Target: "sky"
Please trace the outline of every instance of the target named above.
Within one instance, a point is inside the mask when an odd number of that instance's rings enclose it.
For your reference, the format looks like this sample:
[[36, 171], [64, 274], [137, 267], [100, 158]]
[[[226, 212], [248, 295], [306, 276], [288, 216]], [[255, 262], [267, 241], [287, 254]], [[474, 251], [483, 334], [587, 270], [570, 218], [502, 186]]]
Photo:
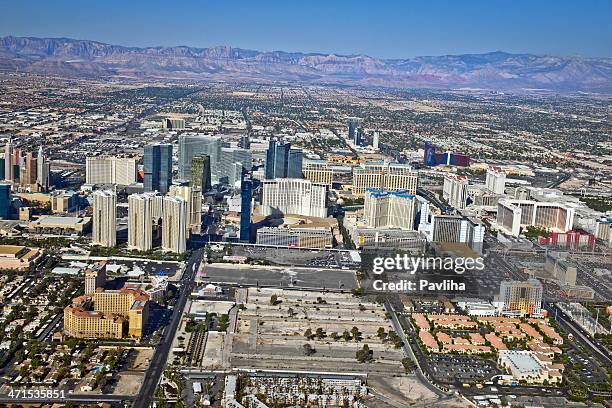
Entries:
[[374, 0], [364, 1], [327, 0], [243, 1], [176, 0], [172, 1], [143, 0], [0, 0], [0, 37], [5, 35], [86, 39], [127, 46], [166, 46], [183, 45], [201, 47], [221, 45], [266, 51], [274, 50], [368, 55], [381, 58], [406, 58], [424, 55], [442, 55], [499, 51], [559, 55], [575, 55], [612, 57], [612, 0], [433, 0], [411, 1]]

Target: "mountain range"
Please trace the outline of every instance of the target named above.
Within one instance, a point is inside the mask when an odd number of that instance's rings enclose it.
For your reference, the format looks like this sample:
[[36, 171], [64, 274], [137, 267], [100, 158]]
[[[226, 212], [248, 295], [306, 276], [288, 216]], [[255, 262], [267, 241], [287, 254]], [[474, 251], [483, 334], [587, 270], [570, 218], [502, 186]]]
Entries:
[[7, 37], [0, 37], [0, 71], [23, 72], [42, 74], [81, 77], [116, 77], [144, 79], [209, 80], [243, 81], [248, 80], [275, 82], [283, 81], [310, 84], [326, 84], [404, 88], [424, 87], [443, 88], [526, 89], [544, 89], [562, 91], [612, 92], [612, 58], [600, 57], [558, 56], [508, 53], [499, 51], [481, 54], [472, 54], [418, 57], [406, 59], [381, 59], [363, 55], [345, 55], [273, 51], [259, 51], [221, 46], [206, 48], [196, 48], [184, 46], [139, 48], [107, 44], [95, 41], [63, 38]]

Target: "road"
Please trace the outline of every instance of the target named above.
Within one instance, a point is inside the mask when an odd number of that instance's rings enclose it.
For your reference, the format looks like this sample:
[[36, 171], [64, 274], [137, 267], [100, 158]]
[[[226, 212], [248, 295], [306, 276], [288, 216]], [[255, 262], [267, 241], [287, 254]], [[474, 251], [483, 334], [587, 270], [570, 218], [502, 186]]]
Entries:
[[391, 321], [396, 333], [399, 335], [403, 343], [404, 352], [408, 355], [411, 360], [415, 362], [418, 368], [414, 372], [419, 380], [431, 391], [440, 397], [446, 397], [449, 395], [441, 390], [431, 382], [424, 374], [418, 359], [414, 354], [409, 342], [399, 321], [395, 311], [388, 300], [385, 300], [384, 305], [386, 310], [391, 316]]
[[557, 321], [576, 338], [580, 339], [583, 344], [588, 347], [604, 366], [608, 366], [612, 364], [612, 358], [587, 336], [578, 325], [571, 320], [560, 308], [553, 304], [548, 304], [548, 310], [552, 316], [555, 316]]
[[155, 391], [165, 367], [172, 343], [181, 319], [189, 294], [193, 291], [196, 272], [204, 253], [203, 248], [193, 252], [186, 264], [184, 272], [180, 282], [179, 297], [175, 304], [170, 324], [166, 328], [147, 371], [138, 396], [135, 400], [133, 408], [148, 408], [153, 400]]

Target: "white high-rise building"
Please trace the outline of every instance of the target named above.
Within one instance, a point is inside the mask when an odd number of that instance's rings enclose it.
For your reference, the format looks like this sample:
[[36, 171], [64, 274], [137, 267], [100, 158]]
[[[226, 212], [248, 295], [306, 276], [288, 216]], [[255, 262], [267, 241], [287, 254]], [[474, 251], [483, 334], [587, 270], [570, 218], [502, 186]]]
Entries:
[[502, 199], [498, 202], [497, 223], [502, 231], [513, 236], [519, 236], [523, 227], [532, 226], [549, 229], [555, 232], [566, 232], [572, 230], [574, 222], [575, 208], [558, 202], [542, 202], [531, 200]]
[[93, 197], [92, 234], [92, 244], [107, 247], [114, 247], [116, 244], [116, 194], [112, 191], [107, 190], [102, 192], [100, 190], [93, 193]]
[[187, 202], [183, 199], [179, 197], [173, 197], [169, 196], [164, 198], [163, 203], [162, 232], [162, 250], [177, 253], [184, 253], [186, 250], [186, 232], [187, 210]]
[[156, 195], [151, 193], [145, 193], [141, 194], [133, 194], [128, 197], [128, 248], [145, 252], [152, 249], [153, 233], [153, 205]]
[[318, 183], [314, 183], [309, 180], [303, 179], [280, 178], [276, 179], [263, 181], [263, 193], [261, 211], [262, 215], [266, 216], [274, 214], [292, 214], [325, 218], [327, 215], [327, 185]]
[[49, 187], [49, 177], [50, 167], [48, 162], [44, 154], [42, 144], [39, 148], [37, 158], [37, 167], [36, 182], [39, 187], [42, 191], [47, 191]]
[[13, 164], [13, 149], [12, 138], [9, 138], [5, 146], [4, 158], [5, 162], [4, 164], [5, 168], [5, 180], [10, 181], [14, 181]]
[[443, 193], [443, 197], [450, 205], [456, 209], [463, 209], [467, 207], [468, 191], [468, 177], [452, 174], [448, 174], [444, 176]]
[[376, 189], [367, 189], [365, 194], [364, 211], [364, 218], [368, 227], [377, 228], [398, 228], [412, 230], [414, 229], [415, 208], [415, 196], [402, 191], [396, 192], [392, 192]]
[[506, 173], [502, 171], [500, 167], [489, 167], [486, 174], [486, 187], [489, 192], [496, 194], [504, 194], [505, 190]]
[[373, 133], [373, 137], [372, 146], [374, 149], [379, 149], [379, 133], [378, 131], [374, 131]]
[[137, 166], [135, 158], [105, 157], [88, 157], [86, 160], [86, 183], [94, 185], [99, 184], [131, 185], [137, 181]]
[[191, 231], [194, 233], [199, 234], [201, 230], [202, 218], [202, 194], [201, 189], [189, 186], [178, 186], [174, 185], [170, 187], [169, 196], [175, 197], [179, 197], [186, 201], [187, 205], [187, 214], [186, 227], [187, 231]]

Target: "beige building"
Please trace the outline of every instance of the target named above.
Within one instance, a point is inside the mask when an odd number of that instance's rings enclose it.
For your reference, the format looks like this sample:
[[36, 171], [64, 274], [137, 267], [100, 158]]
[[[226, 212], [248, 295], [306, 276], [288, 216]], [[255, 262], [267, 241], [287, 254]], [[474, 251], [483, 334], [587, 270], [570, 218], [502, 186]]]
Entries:
[[40, 248], [29, 248], [24, 246], [12, 245], [0, 245], [0, 270], [6, 270], [10, 269], [19, 270], [24, 270], [36, 264], [41, 257], [43, 253]]
[[88, 231], [91, 225], [91, 217], [71, 217], [48, 215], [42, 215], [37, 219], [29, 223], [27, 228], [30, 232], [39, 233], [46, 233], [69, 234], [75, 233], [78, 234], [82, 234]]
[[543, 288], [541, 282], [536, 279], [529, 279], [525, 281], [501, 281], [499, 300], [503, 305], [503, 313], [507, 315], [515, 315], [519, 316], [540, 314], [542, 304]]
[[165, 197], [163, 201], [162, 234], [162, 250], [177, 253], [184, 253], [186, 250], [186, 240], [187, 202], [179, 197]]
[[201, 188], [186, 186], [178, 186], [174, 185], [170, 187], [169, 196], [182, 198], [186, 203], [187, 209], [187, 217], [186, 224], [187, 232], [191, 231], [194, 233], [199, 234], [201, 230], [202, 218], [202, 193]]
[[[140, 290], [128, 288], [107, 291], [103, 288], [105, 276], [102, 267], [96, 270], [87, 270], [86, 275], [86, 294], [73, 299], [73, 303], [64, 309], [64, 334], [78, 338], [123, 338], [128, 337], [141, 338], [147, 325], [148, 318], [149, 296], [146, 292]], [[95, 285], [95, 291], [90, 292]]]
[[314, 183], [326, 184], [329, 188], [332, 186], [333, 178], [333, 171], [330, 165], [326, 161], [322, 160], [318, 160], [316, 161], [311, 161], [304, 163], [302, 171], [305, 179], [309, 180]]
[[114, 247], [116, 244], [116, 203], [117, 197], [113, 191], [108, 190], [104, 191], [97, 191], [93, 193], [93, 210], [92, 221], [93, 225], [92, 236], [92, 244], [99, 245], [106, 247]]
[[365, 193], [364, 208], [364, 218], [367, 227], [378, 228], [398, 228], [412, 230], [414, 229], [415, 215], [415, 196], [401, 191], [393, 192], [375, 189], [367, 189]]
[[365, 194], [366, 189], [371, 188], [392, 191], [400, 191], [405, 190], [412, 195], [416, 194], [418, 179], [418, 172], [413, 170], [411, 166], [402, 164], [393, 164], [380, 162], [369, 162], [353, 169], [353, 194], [357, 195], [361, 195]]

